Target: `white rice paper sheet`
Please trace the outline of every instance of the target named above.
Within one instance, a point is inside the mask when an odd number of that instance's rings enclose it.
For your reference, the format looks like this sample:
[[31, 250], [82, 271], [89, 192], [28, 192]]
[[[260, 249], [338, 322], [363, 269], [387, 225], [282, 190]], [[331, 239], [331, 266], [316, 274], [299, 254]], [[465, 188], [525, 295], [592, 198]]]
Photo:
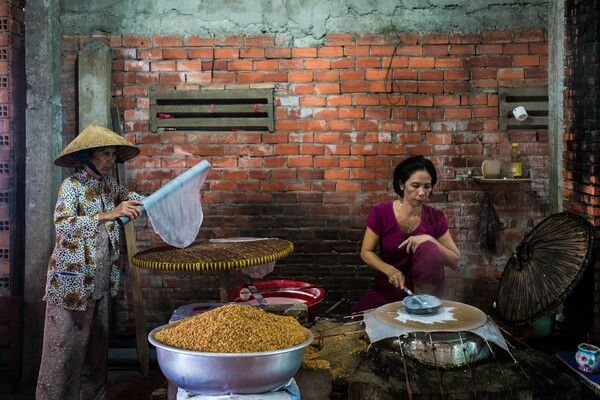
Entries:
[[[381, 321], [375, 316], [377, 309], [373, 309], [363, 313], [363, 318], [366, 328], [366, 332], [369, 337], [370, 342], [373, 343], [388, 338], [396, 338], [406, 335], [411, 332], [416, 332], [417, 330], [395, 327], [387, 323]], [[508, 345], [494, 321], [488, 316], [487, 320], [485, 324], [475, 329], [467, 330], [479, 336], [486, 341], [494, 343], [503, 349], [509, 351]], [[424, 323], [434, 323], [431, 316], [422, 316], [409, 314], [405, 312], [399, 311], [397, 319], [404, 322], [408, 320], [407, 318]], [[455, 320], [452, 311], [454, 307], [442, 307], [441, 312], [434, 318], [436, 323], [446, 320]]]

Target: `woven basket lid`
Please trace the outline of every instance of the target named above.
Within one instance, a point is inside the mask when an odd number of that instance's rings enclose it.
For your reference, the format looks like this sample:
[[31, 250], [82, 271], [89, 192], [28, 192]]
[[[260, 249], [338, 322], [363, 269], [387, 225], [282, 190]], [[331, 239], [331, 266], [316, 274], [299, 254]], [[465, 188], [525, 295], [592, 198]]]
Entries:
[[126, 139], [109, 129], [97, 124], [90, 124], [74, 139], [70, 142], [56, 159], [53, 163], [61, 167], [80, 168], [83, 166], [82, 160], [78, 157], [78, 153], [84, 150], [103, 147], [112, 146], [116, 147], [117, 162], [121, 163], [130, 159], [136, 156], [140, 153], [140, 149]]
[[185, 248], [178, 248], [171, 246], [162, 246], [149, 249], [139, 252], [132, 257], [132, 264], [138, 267], [160, 270], [191, 271], [199, 271], [214, 270], [219, 271], [239, 269], [265, 264], [283, 259], [293, 252], [293, 244], [286, 240], [274, 238], [265, 238], [265, 239], [243, 242], [228, 242], [198, 241]]
[[559, 305], [572, 291], [582, 276], [590, 261], [593, 249], [593, 226], [584, 218], [569, 211], [552, 215], [541, 222], [524, 238], [508, 261], [500, 280], [496, 303], [500, 315], [507, 321], [518, 325], [532, 322]]

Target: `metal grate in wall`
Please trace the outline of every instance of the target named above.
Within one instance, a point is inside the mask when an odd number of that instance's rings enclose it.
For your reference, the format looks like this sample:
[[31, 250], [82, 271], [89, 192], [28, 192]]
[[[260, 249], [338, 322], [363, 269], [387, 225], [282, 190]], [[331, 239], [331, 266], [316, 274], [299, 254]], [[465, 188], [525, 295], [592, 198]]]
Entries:
[[172, 90], [151, 92], [151, 128], [152, 132], [174, 130], [197, 131], [225, 131], [229, 132], [242, 131], [274, 131], [274, 106], [272, 89], [258, 89], [254, 90], [193, 91], [182, 91]]
[[[501, 130], [532, 130], [537, 129], [541, 130], [548, 129], [548, 87], [527, 87], [513, 88], [501, 87], [499, 90], [499, 126]], [[512, 113], [513, 109], [521, 105], [526, 109], [528, 116], [524, 121], [520, 121], [516, 120]]]

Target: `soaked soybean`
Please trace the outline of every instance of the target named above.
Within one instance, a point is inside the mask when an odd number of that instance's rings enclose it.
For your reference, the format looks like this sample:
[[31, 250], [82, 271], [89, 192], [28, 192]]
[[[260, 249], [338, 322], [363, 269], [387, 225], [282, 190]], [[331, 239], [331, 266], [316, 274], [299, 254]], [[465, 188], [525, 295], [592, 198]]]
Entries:
[[304, 343], [308, 338], [307, 330], [294, 317], [272, 314], [251, 306], [230, 304], [180, 320], [155, 333], [154, 338], [165, 345], [187, 350], [218, 353], [243, 353], [273, 351], [288, 348]]

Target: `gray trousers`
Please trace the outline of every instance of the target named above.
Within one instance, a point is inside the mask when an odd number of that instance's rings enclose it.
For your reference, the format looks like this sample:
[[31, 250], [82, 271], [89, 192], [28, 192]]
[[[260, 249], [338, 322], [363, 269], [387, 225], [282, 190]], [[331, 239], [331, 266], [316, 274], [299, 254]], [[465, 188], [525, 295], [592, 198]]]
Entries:
[[110, 298], [109, 282], [110, 260], [110, 249], [106, 232], [101, 226], [97, 232], [98, 247], [97, 252], [97, 259], [100, 267], [94, 277], [95, 289], [92, 302], [85, 311], [73, 311], [58, 307], [48, 302], [46, 306], [46, 312], [42, 356], [36, 391], [36, 400], [105, 400], [107, 396]]
[[44, 334], [44, 343], [36, 393], [36, 400], [79, 400], [107, 399], [108, 359], [108, 344], [109, 335], [108, 316], [109, 296], [103, 296], [85, 311], [72, 311], [61, 308], [48, 303], [46, 307], [46, 318]]

